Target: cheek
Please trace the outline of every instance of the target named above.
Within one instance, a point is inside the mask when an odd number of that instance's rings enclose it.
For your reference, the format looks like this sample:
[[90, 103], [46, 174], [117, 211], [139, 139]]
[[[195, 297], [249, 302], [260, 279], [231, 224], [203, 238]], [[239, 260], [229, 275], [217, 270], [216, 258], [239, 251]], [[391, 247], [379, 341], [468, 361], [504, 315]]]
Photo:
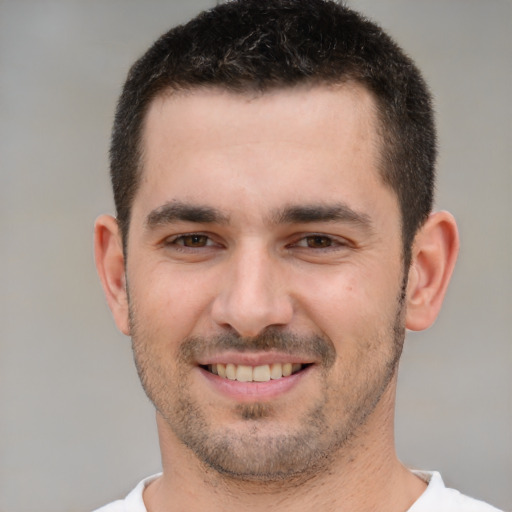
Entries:
[[336, 345], [343, 340], [348, 343], [350, 339], [373, 338], [376, 333], [387, 329], [396, 312], [400, 278], [388, 269], [379, 273], [371, 273], [353, 268], [351, 272], [347, 271], [331, 276], [323, 281], [323, 286], [306, 286], [301, 294], [305, 305], [305, 309], [310, 319], [328, 335]]
[[210, 301], [206, 291], [211, 288], [208, 283], [187, 272], [173, 271], [168, 265], [162, 264], [156, 266], [152, 271], [129, 274], [129, 288], [132, 311], [136, 321], [146, 330], [157, 336], [159, 332], [167, 339], [181, 339], [190, 334], [209, 305]]

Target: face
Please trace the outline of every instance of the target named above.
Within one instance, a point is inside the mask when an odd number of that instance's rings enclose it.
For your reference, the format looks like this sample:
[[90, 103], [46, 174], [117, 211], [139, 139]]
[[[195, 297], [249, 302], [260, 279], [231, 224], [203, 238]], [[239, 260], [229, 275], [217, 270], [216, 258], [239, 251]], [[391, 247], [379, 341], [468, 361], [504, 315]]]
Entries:
[[281, 90], [257, 96], [241, 95], [210, 89], [157, 98], [150, 108], [145, 126], [143, 176], [133, 205], [127, 250], [126, 276], [130, 308], [130, 329], [136, 362], [144, 388], [156, 407], [168, 441], [188, 446], [191, 456], [222, 473], [245, 479], [274, 480], [317, 470], [362, 436], [378, 435], [368, 426], [393, 406], [382, 405], [391, 388], [403, 340], [403, 272], [399, 210], [395, 195], [379, 178], [376, 120], [371, 96], [361, 88], [345, 86], [337, 88], [318, 87]]

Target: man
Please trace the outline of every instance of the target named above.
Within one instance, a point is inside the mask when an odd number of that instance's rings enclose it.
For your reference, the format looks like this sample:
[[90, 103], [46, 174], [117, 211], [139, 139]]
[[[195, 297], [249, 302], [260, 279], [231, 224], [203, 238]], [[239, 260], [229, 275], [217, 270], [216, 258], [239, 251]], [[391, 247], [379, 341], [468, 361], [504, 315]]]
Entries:
[[101, 511], [181, 511], [278, 509], [282, 511], [491, 511], [497, 509], [445, 488], [439, 474], [411, 471], [400, 463], [394, 449], [393, 422], [397, 369], [406, 329], [419, 330], [429, 327], [437, 316], [457, 257], [458, 237], [454, 219], [446, 212], [432, 213], [436, 142], [430, 95], [418, 70], [385, 33], [359, 15], [332, 2], [320, 0], [239, 0], [222, 5], [163, 35], [131, 69], [118, 105], [111, 147], [111, 173], [118, 218], [101, 216], [96, 223], [96, 262], [109, 304], [119, 329], [132, 338], [135, 360], [144, 389], [156, 408], [164, 472], [145, 480], [125, 499], [104, 507]]

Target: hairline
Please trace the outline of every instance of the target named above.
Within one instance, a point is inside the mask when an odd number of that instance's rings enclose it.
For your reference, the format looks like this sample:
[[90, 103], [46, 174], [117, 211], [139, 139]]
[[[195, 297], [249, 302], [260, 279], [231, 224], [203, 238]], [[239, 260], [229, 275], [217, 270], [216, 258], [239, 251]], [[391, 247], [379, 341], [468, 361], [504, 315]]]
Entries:
[[[140, 186], [144, 170], [144, 160], [146, 153], [145, 136], [149, 110], [158, 99], [185, 96], [200, 91], [218, 91], [243, 97], [253, 95], [254, 99], [276, 91], [285, 91], [294, 89], [303, 88], [311, 90], [315, 88], [336, 88], [353, 87], [362, 89], [368, 93], [372, 100], [370, 107], [374, 115], [374, 128], [377, 144], [377, 171], [382, 184], [388, 188], [394, 194], [398, 206], [402, 248], [402, 257], [404, 266], [408, 267], [410, 263], [410, 254], [414, 237], [410, 241], [406, 240], [404, 214], [398, 191], [393, 185], [390, 177], [392, 164], [386, 161], [386, 145], [391, 141], [395, 144], [394, 137], [386, 135], [389, 130], [389, 121], [386, 121], [382, 101], [361, 78], [357, 77], [355, 73], [349, 72], [344, 75], [335, 79], [328, 79], [312, 76], [291, 84], [279, 82], [260, 85], [252, 81], [242, 84], [214, 83], [196, 84], [192, 83], [176, 84], [172, 83], [162, 87], [149, 97], [142, 111], [142, 119], [138, 127], [136, 151], [137, 161], [134, 174], [134, 182], [129, 207], [129, 214], [122, 225], [118, 219], [125, 262], [127, 258], [129, 233], [134, 202]], [[416, 229], [415, 235], [425, 220]]]

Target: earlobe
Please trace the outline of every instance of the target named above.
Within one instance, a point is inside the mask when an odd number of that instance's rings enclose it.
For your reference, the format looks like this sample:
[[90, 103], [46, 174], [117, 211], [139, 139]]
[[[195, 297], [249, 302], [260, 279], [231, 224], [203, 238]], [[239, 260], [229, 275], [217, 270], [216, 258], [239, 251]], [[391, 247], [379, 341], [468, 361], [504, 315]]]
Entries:
[[456, 223], [452, 215], [445, 211], [432, 213], [416, 235], [412, 251], [412, 259], [408, 277], [406, 327], [411, 330], [422, 330], [432, 326], [439, 312], [456, 262], [459, 246], [459, 239]]
[[109, 306], [111, 310], [116, 324], [119, 330], [129, 336], [129, 314], [125, 272], [125, 265], [121, 237], [116, 219], [108, 215], [102, 215], [96, 220], [95, 227], [95, 260], [97, 269], [106, 297]]

